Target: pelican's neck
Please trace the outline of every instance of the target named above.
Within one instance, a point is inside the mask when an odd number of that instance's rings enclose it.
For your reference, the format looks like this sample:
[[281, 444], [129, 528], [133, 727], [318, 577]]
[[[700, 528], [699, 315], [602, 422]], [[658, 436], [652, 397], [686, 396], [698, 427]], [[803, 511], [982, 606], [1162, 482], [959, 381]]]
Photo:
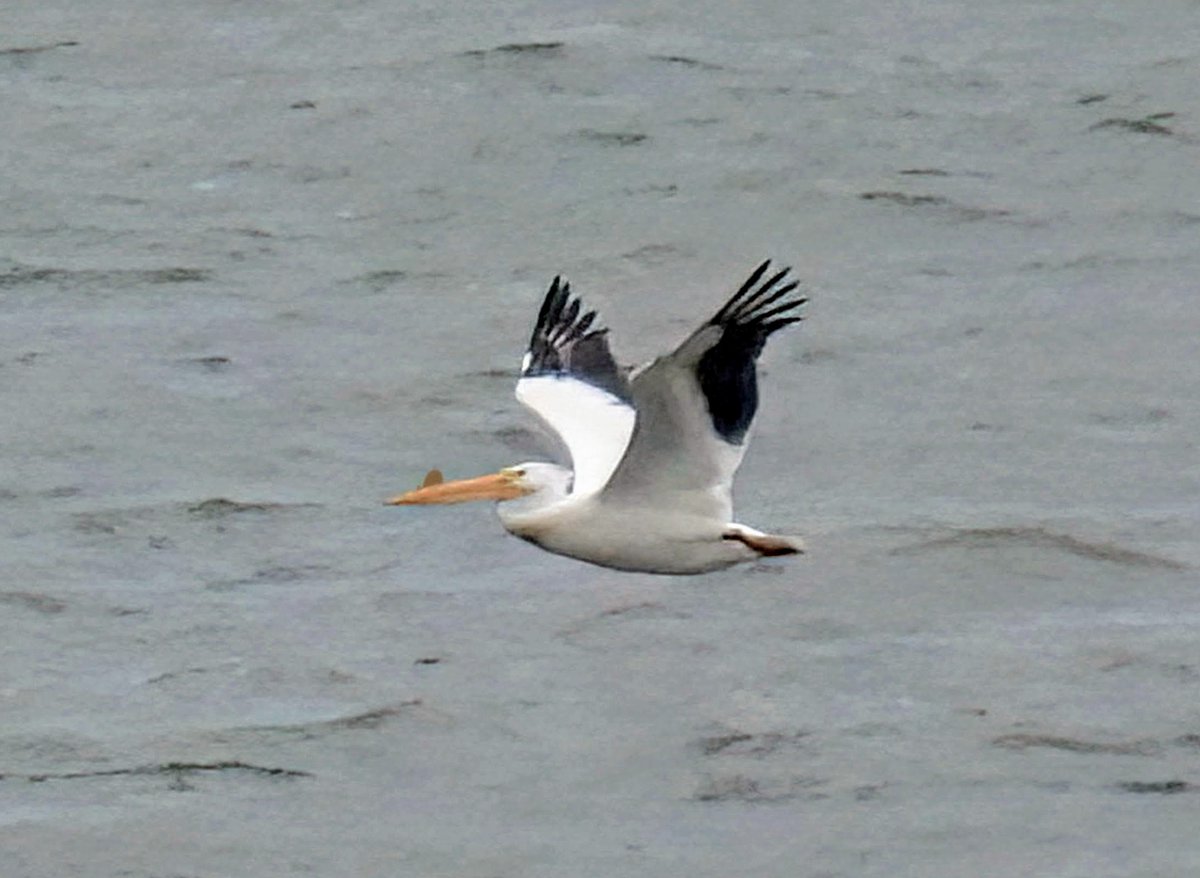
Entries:
[[567, 468], [555, 467], [553, 472], [547, 472], [534, 492], [519, 498], [497, 504], [497, 513], [504, 527], [514, 534], [526, 538], [533, 538], [558, 519], [563, 511], [585, 498], [570, 493], [572, 474]]

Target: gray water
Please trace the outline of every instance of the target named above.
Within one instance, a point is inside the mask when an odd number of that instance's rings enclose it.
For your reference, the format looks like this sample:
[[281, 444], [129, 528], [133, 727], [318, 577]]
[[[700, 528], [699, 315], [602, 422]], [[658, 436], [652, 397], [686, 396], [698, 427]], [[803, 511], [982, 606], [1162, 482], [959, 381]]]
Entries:
[[[7, 5], [0, 34], [4, 208], [0, 221], [0, 844], [6, 876], [455, 876], [846, 876], [1193, 876], [1200, 873], [1200, 412], [1200, 8], [1194, 2], [832, 3], [263, 3], [50, 1]], [[693, 579], [627, 575], [556, 558], [506, 536], [487, 507], [405, 510], [379, 504], [438, 465], [452, 478], [555, 454], [510, 393], [530, 325], [549, 278], [561, 271], [608, 323], [619, 360], [636, 363], [676, 343], [768, 255], [794, 265], [812, 299], [807, 322], [774, 338], [764, 357], [760, 421], [736, 489], [741, 522], [807, 537], [809, 555]]]

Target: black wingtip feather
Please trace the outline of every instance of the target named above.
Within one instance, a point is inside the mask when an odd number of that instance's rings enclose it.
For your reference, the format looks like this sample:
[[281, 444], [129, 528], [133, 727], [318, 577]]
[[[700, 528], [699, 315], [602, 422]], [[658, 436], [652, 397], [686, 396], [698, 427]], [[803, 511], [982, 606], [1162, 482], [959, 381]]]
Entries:
[[573, 337], [575, 326], [575, 322], [578, 317], [580, 309], [580, 299], [573, 299], [567, 306], [565, 312], [560, 318], [561, 335], [568, 337]]
[[526, 376], [552, 375], [573, 377], [598, 387], [622, 402], [630, 399], [627, 383], [608, 350], [606, 328], [592, 328], [598, 318], [595, 310], [583, 311], [582, 299], [570, 297], [570, 284], [556, 275], [545, 297], [529, 345], [529, 362], [522, 374]]
[[714, 429], [726, 441], [732, 444], [742, 444], [756, 413], [758, 397], [757, 393], [756, 361], [770, 335], [788, 325], [802, 320], [804, 316], [793, 312], [807, 302], [806, 296], [786, 298], [798, 288], [798, 281], [791, 281], [777, 286], [790, 273], [790, 267], [776, 272], [759, 285], [770, 265], [769, 260], [760, 265], [740, 288], [710, 320], [708, 324], [722, 328], [721, 336], [702, 356], [697, 365], [697, 377], [707, 402]]
[[734, 312], [739, 319], [757, 309], [763, 302], [764, 298], [771, 300], [779, 291], [773, 291], [776, 284], [789, 273], [791, 267], [785, 267], [763, 282], [759, 290], [741, 302]]
[[[807, 303], [807, 298], [801, 298], [795, 300], [789, 301], [772, 308], [758, 311], [756, 317], [757, 322], [764, 323], [771, 318], [802, 306]], [[799, 320], [804, 320], [803, 315], [799, 315], [794, 319]]]
[[714, 318], [714, 322], [721, 320], [737, 307], [742, 298], [757, 282], [770, 266], [772, 260], [768, 259], [761, 263], [737, 291], [726, 303]]
[[530, 347], [533, 347], [544, 328], [554, 324], [557, 310], [561, 308], [560, 297], [562, 290], [562, 283], [561, 276], [556, 275], [553, 280], [543, 300], [531, 338]]

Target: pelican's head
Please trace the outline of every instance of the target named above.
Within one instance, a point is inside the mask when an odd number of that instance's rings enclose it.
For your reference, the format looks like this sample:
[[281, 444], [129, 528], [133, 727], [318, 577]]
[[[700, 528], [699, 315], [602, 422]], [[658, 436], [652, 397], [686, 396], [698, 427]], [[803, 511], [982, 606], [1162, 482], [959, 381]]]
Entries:
[[450, 504], [475, 500], [492, 500], [503, 502], [546, 492], [556, 497], [568, 494], [572, 475], [570, 471], [550, 463], [529, 462], [505, 468], [496, 473], [468, 479], [445, 482], [439, 470], [430, 470], [421, 487], [389, 499], [386, 503], [392, 505]]

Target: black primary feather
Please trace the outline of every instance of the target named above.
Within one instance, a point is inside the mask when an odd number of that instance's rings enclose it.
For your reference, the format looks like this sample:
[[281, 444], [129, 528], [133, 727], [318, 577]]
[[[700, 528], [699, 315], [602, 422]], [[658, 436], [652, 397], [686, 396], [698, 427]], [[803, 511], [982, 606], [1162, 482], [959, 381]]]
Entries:
[[758, 285], [771, 263], [767, 260], [759, 266], [742, 286], [707, 324], [724, 330], [717, 342], [702, 355], [697, 366], [697, 377], [717, 433], [730, 444], [741, 444], [753, 420], [758, 404], [756, 361], [771, 334], [785, 326], [804, 319], [796, 310], [808, 301], [805, 297], [789, 296], [799, 285], [795, 280], [779, 285], [791, 269], [783, 268]]
[[529, 362], [522, 374], [529, 377], [555, 375], [577, 378], [603, 390], [624, 402], [630, 402], [631, 398], [627, 382], [612, 356], [608, 346], [606, 328], [590, 329], [597, 316], [595, 310], [581, 314], [582, 304], [579, 298], [571, 298], [569, 284], [556, 275], [545, 297], [529, 345]]

